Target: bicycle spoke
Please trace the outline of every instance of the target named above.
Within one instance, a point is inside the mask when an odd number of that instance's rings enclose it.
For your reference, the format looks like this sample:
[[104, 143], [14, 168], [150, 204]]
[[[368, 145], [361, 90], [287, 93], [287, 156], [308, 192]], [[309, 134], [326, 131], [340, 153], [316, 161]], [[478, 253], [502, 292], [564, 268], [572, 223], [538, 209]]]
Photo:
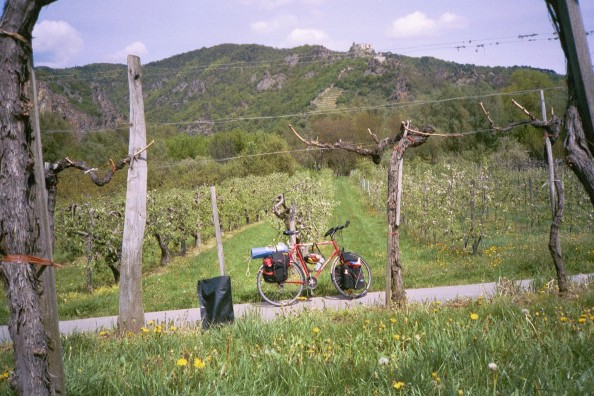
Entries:
[[305, 282], [305, 278], [301, 269], [295, 263], [291, 263], [289, 267], [289, 274], [287, 279], [285, 282], [277, 283], [269, 283], [264, 281], [261, 268], [257, 275], [257, 284], [258, 290], [263, 299], [269, 303], [276, 306], [289, 305], [295, 302], [303, 290]]

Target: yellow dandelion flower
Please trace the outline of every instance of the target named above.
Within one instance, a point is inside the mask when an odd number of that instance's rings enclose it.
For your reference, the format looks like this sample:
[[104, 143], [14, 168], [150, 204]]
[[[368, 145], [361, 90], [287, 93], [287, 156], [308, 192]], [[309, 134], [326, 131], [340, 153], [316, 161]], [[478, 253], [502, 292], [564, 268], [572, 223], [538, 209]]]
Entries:
[[199, 358], [195, 358], [194, 360], [193, 367], [199, 369], [204, 369], [206, 366], [206, 362], [202, 360]]
[[477, 320], [479, 317], [479, 315], [475, 313], [471, 313], [470, 315], [470, 319], [473, 320]]
[[147, 323], [149, 326], [154, 324], [154, 321], [152, 320]]
[[9, 377], [9, 372], [7, 371], [5, 371], [0, 374], [0, 380], [2, 380], [3, 381], [8, 379]]
[[99, 334], [101, 336], [103, 336], [107, 334], [105, 331], [100, 331]]
[[313, 333], [316, 334], [317, 334], [321, 331], [320, 330], [318, 327], [314, 327], [313, 329]]
[[404, 388], [405, 384], [404, 382], [398, 381], [393, 381], [392, 385], [394, 389], [399, 390], [403, 388]]
[[147, 333], [149, 332], [148, 328], [144, 327], [142, 327], [141, 330], [143, 333]]
[[185, 367], [188, 363], [188, 362], [185, 358], [181, 358], [179, 359], [178, 359], [176, 364], [177, 364], [178, 367]]
[[370, 324], [370, 320], [368, 319], [364, 321], [365, 325], [369, 325]]
[[171, 331], [173, 332], [177, 330], [176, 326], [171, 326], [170, 328], [170, 332]]
[[437, 372], [432, 372], [432, 375], [431, 373], [432, 378], [436, 379], [437, 378], [438, 378]]
[[390, 322], [394, 324], [395, 322], [396, 324], [396, 319], [394, 318], [390, 318]]
[[399, 341], [401, 337], [399, 336], [401, 335], [395, 334], [392, 336], [393, 340], [398, 341]]
[[583, 324], [586, 322], [586, 318], [582, 317], [581, 316], [578, 320], [578, 323]]
[[568, 321], [568, 318], [564, 316], [562, 316], [559, 320], [564, 323]]

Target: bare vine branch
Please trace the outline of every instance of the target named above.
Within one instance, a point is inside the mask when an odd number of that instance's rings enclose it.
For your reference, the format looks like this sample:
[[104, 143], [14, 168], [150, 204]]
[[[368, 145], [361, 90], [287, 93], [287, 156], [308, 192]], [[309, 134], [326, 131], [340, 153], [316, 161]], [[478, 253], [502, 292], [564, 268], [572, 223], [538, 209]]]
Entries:
[[87, 165], [85, 161], [74, 161], [67, 157], [65, 159], [57, 161], [51, 164], [48, 171], [46, 171], [46, 179], [49, 177], [54, 177], [59, 173], [66, 169], [71, 168], [82, 170], [84, 174], [89, 176], [96, 186], [103, 186], [110, 182], [116, 172], [117, 171], [132, 163], [133, 160], [138, 160], [140, 154], [148, 149], [154, 142], [154, 140], [145, 147], [139, 150], [132, 155], [127, 156], [116, 163], [110, 158], [110, 169], [101, 177], [97, 175], [98, 169]]
[[490, 114], [485, 108], [482, 102], [480, 102], [480, 106], [487, 119], [489, 122], [490, 128], [498, 132], [507, 132], [518, 126], [526, 125], [530, 125], [537, 128], [545, 130], [547, 135], [551, 140], [551, 144], [557, 140], [561, 126], [562, 120], [553, 113], [551, 119], [548, 121], [544, 121], [537, 118], [524, 107], [515, 100], [512, 99], [513, 104], [519, 108], [525, 114], [529, 117], [529, 121], [519, 121], [510, 123], [504, 127], [495, 126], [493, 121], [490, 116]]
[[368, 133], [371, 135], [372, 139], [376, 142], [377, 146], [371, 149], [345, 141], [339, 140], [333, 143], [322, 143], [317, 140], [308, 140], [299, 135], [299, 133], [289, 123], [289, 127], [298, 139], [307, 146], [333, 150], [336, 149], [341, 149], [359, 154], [364, 156], [371, 157], [374, 163], [379, 164], [381, 161], [381, 154], [389, 144], [397, 141], [398, 139], [388, 137], [381, 140], [368, 129]]

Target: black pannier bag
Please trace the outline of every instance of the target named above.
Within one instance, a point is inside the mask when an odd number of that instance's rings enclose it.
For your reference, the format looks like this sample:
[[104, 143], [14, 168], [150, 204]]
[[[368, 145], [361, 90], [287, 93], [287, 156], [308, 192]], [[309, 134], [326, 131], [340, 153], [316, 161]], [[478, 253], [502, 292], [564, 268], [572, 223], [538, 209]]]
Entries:
[[362, 269], [361, 258], [354, 254], [347, 252], [342, 253], [343, 263], [343, 274], [342, 279], [343, 285], [342, 290], [352, 289], [358, 290], [365, 287], [365, 282], [364, 275]]
[[281, 252], [274, 252], [272, 255], [263, 259], [263, 275], [265, 282], [272, 283], [279, 283], [283, 282], [288, 278], [289, 264], [289, 257], [287, 253]]
[[336, 283], [339, 288], [344, 290], [343, 274], [344, 270], [344, 264], [340, 264], [335, 267], [334, 272], [334, 276]]

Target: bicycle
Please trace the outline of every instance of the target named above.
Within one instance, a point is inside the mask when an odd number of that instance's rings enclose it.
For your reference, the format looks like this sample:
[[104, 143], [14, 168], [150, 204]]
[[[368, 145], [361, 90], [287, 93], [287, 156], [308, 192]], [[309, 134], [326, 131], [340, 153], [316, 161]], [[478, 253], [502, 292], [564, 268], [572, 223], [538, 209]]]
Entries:
[[[297, 243], [287, 248], [288, 264], [286, 279], [280, 282], [272, 281], [265, 276], [267, 269], [264, 263], [260, 268], [256, 276], [257, 289], [262, 298], [267, 302], [276, 306], [284, 306], [293, 304], [300, 296], [305, 288], [309, 291], [314, 290], [318, 285], [318, 276], [330, 265], [330, 275], [333, 285], [341, 295], [351, 299], [360, 298], [367, 294], [371, 286], [372, 278], [371, 270], [367, 262], [360, 256], [354, 253], [346, 252], [338, 244], [335, 239], [335, 234], [348, 227], [349, 223], [348, 219], [344, 225], [333, 227], [323, 235], [330, 239], [313, 243]], [[324, 259], [319, 248], [324, 246], [331, 246], [333, 250], [328, 259]], [[284, 231], [283, 235], [290, 236], [295, 235], [299, 231]], [[319, 253], [302, 254], [310, 249], [319, 251]], [[317, 264], [313, 270], [309, 270], [308, 264]]]

